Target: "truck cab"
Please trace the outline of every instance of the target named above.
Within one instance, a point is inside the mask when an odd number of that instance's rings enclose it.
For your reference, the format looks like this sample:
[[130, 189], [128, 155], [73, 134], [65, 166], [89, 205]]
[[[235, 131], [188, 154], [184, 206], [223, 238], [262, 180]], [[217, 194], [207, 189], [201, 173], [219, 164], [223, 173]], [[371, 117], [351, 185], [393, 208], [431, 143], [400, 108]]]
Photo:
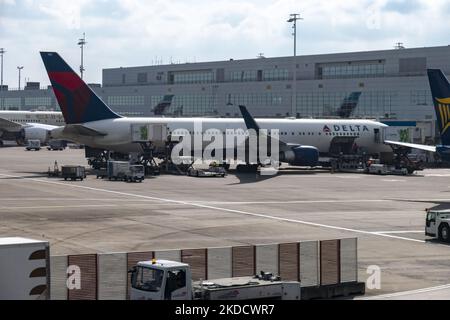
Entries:
[[425, 232], [426, 236], [437, 238], [441, 241], [450, 243], [450, 210], [427, 210], [426, 223]]
[[192, 281], [190, 268], [188, 264], [165, 260], [157, 260], [153, 259], [152, 261], [146, 261], [140, 262], [128, 272], [131, 273], [131, 285], [130, 300], [192, 300]]

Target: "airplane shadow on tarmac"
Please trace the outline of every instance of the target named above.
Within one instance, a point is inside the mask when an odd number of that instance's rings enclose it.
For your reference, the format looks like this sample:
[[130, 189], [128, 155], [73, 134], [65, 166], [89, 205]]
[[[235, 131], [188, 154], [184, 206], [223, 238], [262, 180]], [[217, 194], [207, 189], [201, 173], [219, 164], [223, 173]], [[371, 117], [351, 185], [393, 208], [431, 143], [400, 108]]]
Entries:
[[261, 182], [280, 176], [288, 175], [305, 176], [317, 175], [318, 173], [327, 172], [322, 170], [313, 170], [309, 169], [305, 170], [295, 168], [291, 168], [287, 169], [283, 168], [278, 171], [275, 175], [263, 175], [256, 173], [246, 173], [238, 172], [235, 170], [230, 170], [229, 173], [235, 175], [240, 181], [229, 185], [235, 185], [246, 184], [257, 183]]

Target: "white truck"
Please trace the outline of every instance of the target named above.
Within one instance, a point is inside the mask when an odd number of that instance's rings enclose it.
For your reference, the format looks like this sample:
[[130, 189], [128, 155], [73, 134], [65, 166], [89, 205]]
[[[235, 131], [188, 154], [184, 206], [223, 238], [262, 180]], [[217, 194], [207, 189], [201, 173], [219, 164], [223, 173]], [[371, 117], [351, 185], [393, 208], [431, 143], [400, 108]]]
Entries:
[[427, 210], [426, 223], [425, 232], [426, 236], [437, 238], [441, 241], [445, 242], [450, 243], [450, 210]]
[[145, 178], [145, 171], [143, 165], [133, 165], [126, 161], [108, 161], [107, 168], [107, 176], [109, 180], [120, 180], [130, 182], [142, 182]]
[[41, 147], [41, 143], [40, 140], [28, 140], [28, 145], [27, 143], [26, 150], [29, 151], [33, 150], [37, 151], [40, 151]]
[[281, 281], [280, 277], [275, 277], [271, 274], [266, 274], [262, 272], [260, 276], [251, 277], [229, 278], [196, 282], [192, 281], [191, 272], [189, 265], [184, 263], [166, 260], [158, 260], [154, 259], [151, 261], [146, 261], [138, 262], [129, 272], [131, 275], [131, 285], [130, 300], [257, 300], [261, 299], [300, 300], [301, 296], [301, 287], [299, 282], [291, 281]]

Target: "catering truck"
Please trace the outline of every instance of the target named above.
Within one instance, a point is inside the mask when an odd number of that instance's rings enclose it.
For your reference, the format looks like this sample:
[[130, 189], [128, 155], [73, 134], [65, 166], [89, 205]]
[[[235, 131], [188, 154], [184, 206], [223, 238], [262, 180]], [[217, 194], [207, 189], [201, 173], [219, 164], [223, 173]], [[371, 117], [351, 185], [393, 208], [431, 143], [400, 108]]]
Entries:
[[50, 298], [49, 245], [48, 241], [42, 241], [18, 237], [9, 237], [7, 238], [0, 238], [0, 300], [44, 300]]
[[202, 281], [192, 281], [191, 270], [189, 264], [166, 260], [158, 260], [154, 259], [151, 261], [146, 261], [138, 262], [129, 272], [131, 275], [131, 285], [130, 300], [249, 300], [268, 299], [291, 300], [300, 300], [301, 296], [301, 287], [299, 282], [291, 281], [284, 281], [270, 273], [261, 272], [259, 276], [249, 277], [230, 278]]
[[441, 241], [446, 242], [450, 242], [450, 210], [427, 210], [426, 223], [425, 232], [426, 236], [437, 238]]
[[145, 178], [145, 168], [141, 165], [134, 165], [129, 162], [125, 161], [108, 161], [107, 168], [107, 176], [109, 180], [120, 180], [128, 182], [142, 182]]

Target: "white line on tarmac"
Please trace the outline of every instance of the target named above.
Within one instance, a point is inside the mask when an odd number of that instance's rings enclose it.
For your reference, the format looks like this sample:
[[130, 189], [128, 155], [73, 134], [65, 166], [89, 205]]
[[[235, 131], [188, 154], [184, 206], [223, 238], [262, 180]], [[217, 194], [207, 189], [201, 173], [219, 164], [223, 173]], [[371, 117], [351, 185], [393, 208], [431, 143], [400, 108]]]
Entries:
[[105, 204], [103, 205], [74, 205], [54, 206], [40, 206], [20, 207], [4, 207], [0, 206], [0, 210], [8, 210], [12, 209], [13, 210], [32, 209], [51, 209], [70, 208], [80, 208], [99, 207], [116, 207], [119, 205], [111, 205]]
[[377, 234], [372, 232], [348, 228], [334, 226], [328, 225], [293, 219], [290, 219], [267, 215], [254, 213], [238, 210], [224, 208], [177, 200], [160, 198], [156, 197], [135, 194], [97, 188], [90, 187], [44, 180], [32, 178], [25, 178], [18, 176], [0, 174], [2, 176], [20, 178], [30, 181], [41, 183], [58, 185], [75, 188], [121, 195], [135, 197], [145, 199], [157, 200], [168, 203], [179, 204], [218, 211], [226, 212], [254, 217], [294, 223], [316, 227], [348, 232], [376, 236], [421, 243], [425, 243], [425, 240], [420, 240], [385, 234]]
[[379, 234], [400, 234], [417, 233], [423, 233], [426, 231], [422, 230], [416, 230], [412, 231], [382, 231], [374, 232], [372, 233]]
[[397, 297], [401, 297], [405, 296], [431, 292], [435, 291], [439, 291], [443, 290], [450, 289], [450, 284], [439, 286], [427, 288], [415, 290], [402, 292], [399, 292], [391, 294], [382, 295], [370, 297], [362, 298], [358, 298], [358, 300], [372, 300], [385, 299]]
[[[136, 199], [130, 200], [132, 199], [118, 198], [85, 198], [64, 198], [64, 201], [99, 201], [112, 202], [110, 201], [123, 202], [137, 201], [142, 202], [157, 202], [159, 201], [147, 199]], [[20, 202], [23, 201], [60, 201], [63, 199], [61, 198], [42, 198], [38, 197], [36, 198], [0, 198], [0, 203], [3, 201], [16, 201]]]
[[189, 203], [210, 204], [236, 205], [265, 204], [302, 204], [325, 203], [350, 203], [383, 202], [392, 202], [392, 200], [374, 199], [376, 200], [361, 200], [355, 199], [357, 200], [309, 200], [287, 201], [254, 201], [242, 202], [210, 201], [189, 201]]

